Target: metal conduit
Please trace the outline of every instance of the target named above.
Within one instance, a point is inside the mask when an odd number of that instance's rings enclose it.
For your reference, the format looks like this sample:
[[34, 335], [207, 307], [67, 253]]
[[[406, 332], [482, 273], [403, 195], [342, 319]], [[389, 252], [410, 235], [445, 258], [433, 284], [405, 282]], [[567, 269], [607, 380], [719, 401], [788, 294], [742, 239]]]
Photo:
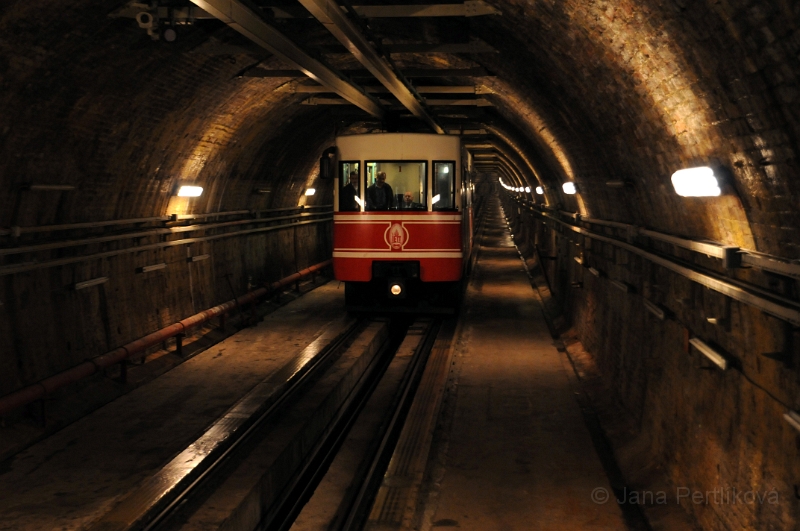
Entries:
[[[766, 313], [800, 327], [800, 304], [795, 305], [781, 304], [770, 299], [756, 294], [732, 283], [695, 270], [654, 254], [634, 245], [609, 237], [598, 234], [559, 219], [557, 215], [542, 211], [529, 204], [524, 204], [526, 208], [544, 218], [550, 219], [574, 232], [593, 239], [611, 244], [636, 254], [656, 264], [666, 268], [708, 288], [723, 294], [733, 299], [755, 307]], [[775, 299], [781, 299], [776, 294]]]
[[190, 329], [229, 312], [237, 307], [257, 300], [319, 271], [331, 265], [332, 260], [326, 260], [239, 297], [195, 314], [111, 351], [88, 360], [78, 365], [15, 391], [0, 398], [0, 416], [40, 399], [60, 388], [89, 376], [104, 368], [141, 356], [146, 349], [159, 344], [168, 339], [185, 333]]
[[98, 253], [89, 255], [38, 262], [27, 263], [5, 266], [0, 266], [0, 276], [64, 265], [132, 253], [148, 250], [177, 246], [200, 242], [209, 241], [225, 238], [272, 231], [312, 224], [324, 223], [332, 220], [332, 216], [317, 220], [303, 221], [288, 224], [231, 232], [217, 235], [182, 239], [178, 240], [138, 246], [117, 250]]

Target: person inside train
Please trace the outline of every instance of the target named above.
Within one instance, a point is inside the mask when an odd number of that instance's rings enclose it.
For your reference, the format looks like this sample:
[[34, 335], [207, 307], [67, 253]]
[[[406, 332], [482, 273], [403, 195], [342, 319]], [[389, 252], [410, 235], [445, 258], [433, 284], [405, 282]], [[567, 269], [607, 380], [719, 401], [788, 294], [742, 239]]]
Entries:
[[376, 174], [376, 182], [371, 185], [366, 191], [366, 210], [388, 210], [394, 207], [394, 197], [392, 189], [390, 185], [386, 183], [386, 173], [381, 171]]
[[341, 211], [359, 211], [360, 209], [356, 201], [358, 194], [358, 171], [351, 171], [349, 175], [349, 183], [343, 187], [340, 194], [339, 209]]
[[403, 201], [399, 208], [406, 210], [414, 210], [421, 209], [422, 205], [418, 203], [413, 201], [413, 193], [409, 191], [406, 191], [403, 196]]

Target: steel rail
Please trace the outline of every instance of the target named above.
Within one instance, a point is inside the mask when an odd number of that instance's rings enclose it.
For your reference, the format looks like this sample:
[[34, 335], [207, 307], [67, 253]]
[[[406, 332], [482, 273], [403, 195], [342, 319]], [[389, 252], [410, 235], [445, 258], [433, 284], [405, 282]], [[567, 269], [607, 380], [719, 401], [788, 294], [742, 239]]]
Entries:
[[144, 251], [191, 244], [238, 236], [254, 234], [286, 229], [306, 225], [324, 223], [332, 221], [333, 217], [331, 216], [323, 219], [297, 222], [288, 224], [239, 231], [210, 236], [187, 238], [171, 241], [144, 245], [117, 250], [97, 253], [89, 255], [51, 260], [47, 261], [18, 264], [0, 267], [0, 276], [7, 275], [65, 265]]
[[329, 528], [338, 531], [354, 531], [363, 529], [375, 496], [393, 454], [413, 401], [429, 356], [432, 351], [441, 326], [441, 320], [429, 324], [428, 328], [416, 351], [400, 386], [401, 392], [392, 410], [390, 419], [383, 431], [378, 445], [369, 462], [368, 468], [350, 502], [349, 507]]
[[362, 32], [346, 15], [335, 0], [299, 0], [302, 5], [334, 35], [353, 55], [364, 66], [397, 98], [399, 102], [415, 116], [426, 123], [438, 134], [445, 134], [445, 130], [428, 111], [426, 107], [420, 100], [419, 96], [401, 75], [394, 71], [391, 65], [382, 57], [378, 53]]
[[150, 530], [157, 529], [168, 520], [173, 511], [181, 506], [206, 481], [218, 472], [227, 459], [249, 440], [250, 436], [274, 416], [285, 402], [306, 385], [326, 366], [325, 362], [342, 351], [362, 327], [363, 322], [346, 316], [329, 325], [324, 332], [294, 359], [252, 389], [206, 430], [202, 435], [146, 481], [111, 511], [91, 526], [89, 530], [115, 531]]
[[195, 4], [254, 42], [298, 68], [307, 76], [326, 86], [339, 95], [376, 118], [383, 118], [385, 114], [383, 107], [371, 96], [358, 86], [342, 77], [328, 66], [310, 56], [297, 45], [266, 22], [256, 8], [241, 0], [190, 0]]

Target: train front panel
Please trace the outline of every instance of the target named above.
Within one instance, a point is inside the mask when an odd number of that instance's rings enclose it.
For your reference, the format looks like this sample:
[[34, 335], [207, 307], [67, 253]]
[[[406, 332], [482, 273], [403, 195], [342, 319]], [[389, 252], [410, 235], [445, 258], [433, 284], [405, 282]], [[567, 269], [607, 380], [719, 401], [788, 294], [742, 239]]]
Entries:
[[334, 214], [333, 251], [334, 275], [337, 280], [356, 282], [370, 282], [375, 275], [392, 268], [391, 262], [406, 264], [399, 274], [418, 277], [421, 282], [453, 282], [461, 279], [463, 267], [462, 229], [462, 214], [458, 212], [414, 212], [390, 211], [386, 212], [366, 212], [338, 213]]

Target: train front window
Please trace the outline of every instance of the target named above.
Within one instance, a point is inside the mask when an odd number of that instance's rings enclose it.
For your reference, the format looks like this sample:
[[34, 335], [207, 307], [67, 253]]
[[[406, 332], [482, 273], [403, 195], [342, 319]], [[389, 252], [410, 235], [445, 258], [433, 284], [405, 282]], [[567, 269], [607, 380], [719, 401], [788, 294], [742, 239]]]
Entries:
[[342, 212], [352, 212], [361, 210], [359, 202], [361, 201], [360, 194], [360, 162], [345, 161], [340, 163], [338, 201], [338, 209]]
[[[427, 176], [427, 163], [423, 161], [382, 161], [378, 162], [366, 162], [366, 182], [367, 188], [365, 192], [366, 210], [427, 210], [427, 192], [426, 188]], [[379, 178], [385, 173], [386, 179]]]
[[434, 161], [433, 166], [434, 170], [433, 183], [433, 195], [432, 204], [433, 210], [440, 210], [455, 209], [455, 162], [438, 162]]

